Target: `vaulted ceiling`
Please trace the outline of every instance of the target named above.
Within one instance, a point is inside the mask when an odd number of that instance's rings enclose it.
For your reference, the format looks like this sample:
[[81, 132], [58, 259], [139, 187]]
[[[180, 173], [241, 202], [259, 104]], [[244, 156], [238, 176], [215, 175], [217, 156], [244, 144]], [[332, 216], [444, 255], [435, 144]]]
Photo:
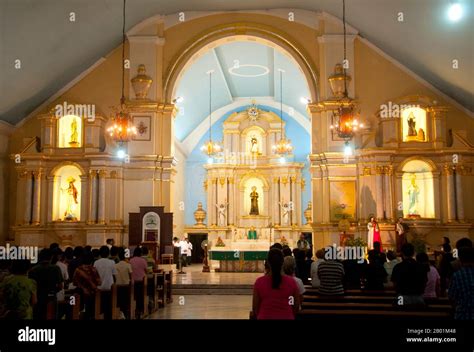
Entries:
[[[0, 119], [14, 124], [20, 121], [39, 105], [99, 59], [119, 45], [121, 38], [121, 0], [0, 0]], [[474, 21], [472, 0], [458, 0], [464, 9], [464, 15], [459, 22], [450, 22], [447, 17], [447, 10], [450, 4], [449, 0], [346, 0], [346, 15], [348, 23], [358, 29], [359, 33], [420, 76], [469, 109], [474, 112]], [[341, 17], [342, 1], [330, 0], [199, 0], [129, 0], [127, 7], [127, 29], [155, 14], [169, 14], [185, 11], [210, 11], [281, 8], [319, 10]], [[264, 88], [272, 96], [272, 77], [268, 75], [268, 80], [259, 80], [258, 86], [242, 87], [242, 79], [225, 77], [229, 92], [221, 92], [234, 96], [253, 95], [253, 90]], [[211, 53], [221, 65], [228, 65], [226, 53], [217, 49]], [[15, 59], [22, 59], [22, 70], [14, 69]], [[72, 11], [76, 13], [76, 23], [69, 22], [69, 15]], [[261, 60], [271, 59], [272, 54], [261, 52]], [[402, 11], [404, 15], [404, 22], [397, 21], [397, 16]], [[460, 67], [454, 70], [452, 62], [456, 58]]]

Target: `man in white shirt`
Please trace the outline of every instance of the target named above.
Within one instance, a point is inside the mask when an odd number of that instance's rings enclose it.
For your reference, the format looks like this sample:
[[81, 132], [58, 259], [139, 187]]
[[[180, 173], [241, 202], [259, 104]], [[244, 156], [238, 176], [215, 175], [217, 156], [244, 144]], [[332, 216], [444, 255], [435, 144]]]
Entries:
[[317, 260], [312, 263], [311, 266], [311, 283], [313, 288], [319, 288], [320, 286], [320, 280], [318, 274], [318, 268], [320, 264], [320, 263], [324, 262], [324, 257], [325, 253], [324, 249], [319, 249], [316, 253]]
[[99, 274], [101, 281], [101, 285], [97, 287], [101, 292], [102, 309], [104, 313], [104, 319], [108, 320], [112, 319], [111, 294], [111, 288], [115, 281], [115, 277], [117, 274], [117, 272], [114, 261], [108, 258], [110, 254], [110, 249], [106, 246], [102, 246], [99, 251], [101, 258], [95, 261], [94, 266]]
[[187, 265], [190, 266], [191, 264], [192, 254], [193, 246], [191, 242], [190, 243], [189, 238], [184, 239], [186, 240], [188, 248], [187, 249]]
[[183, 236], [183, 239], [179, 242], [180, 252], [180, 258], [182, 265], [182, 266], [186, 266], [188, 249], [188, 244], [185, 238]]

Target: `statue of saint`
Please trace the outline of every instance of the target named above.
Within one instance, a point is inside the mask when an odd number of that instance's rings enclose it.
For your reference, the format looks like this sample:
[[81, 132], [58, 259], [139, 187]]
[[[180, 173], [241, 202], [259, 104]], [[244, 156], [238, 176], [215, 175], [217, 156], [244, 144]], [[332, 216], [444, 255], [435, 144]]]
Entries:
[[73, 118], [73, 120], [71, 124], [71, 134], [69, 144], [72, 145], [77, 145], [78, 143], [78, 134], [77, 123], [76, 118]]
[[251, 139], [251, 146], [250, 150], [252, 154], [254, 154], [258, 153], [258, 141], [256, 137], [254, 136], [252, 136]]
[[65, 219], [70, 220], [76, 219], [77, 218], [74, 212], [75, 210], [75, 205], [78, 204], [77, 197], [78, 197], [78, 193], [77, 189], [74, 184], [75, 180], [76, 181], [74, 177], [70, 176], [67, 180], [68, 184], [68, 188], [62, 189], [66, 194], [66, 203], [67, 205], [64, 214]]
[[258, 202], [258, 198], [259, 196], [257, 192], [256, 191], [256, 186], [253, 186], [252, 188], [252, 192], [250, 193], [251, 203], [251, 207], [249, 215], [259, 215]]
[[416, 136], [418, 135], [416, 129], [416, 119], [413, 113], [412, 111], [408, 117], [407, 121], [409, 129], [408, 130], [408, 136]]
[[420, 141], [425, 141], [425, 133], [423, 129], [421, 128], [419, 128], [417, 136]]
[[219, 222], [219, 226], [226, 226], [226, 214], [227, 204], [219, 204], [221, 205], [216, 205], [216, 206], [218, 210]]
[[418, 214], [418, 204], [419, 188], [417, 184], [416, 183], [416, 174], [412, 174], [411, 179], [411, 183], [408, 189], [409, 205], [408, 214]]
[[289, 219], [291, 207], [289, 206], [291, 205], [286, 202], [282, 203], [284, 204], [280, 203], [282, 210], [282, 225], [285, 226], [289, 225]]

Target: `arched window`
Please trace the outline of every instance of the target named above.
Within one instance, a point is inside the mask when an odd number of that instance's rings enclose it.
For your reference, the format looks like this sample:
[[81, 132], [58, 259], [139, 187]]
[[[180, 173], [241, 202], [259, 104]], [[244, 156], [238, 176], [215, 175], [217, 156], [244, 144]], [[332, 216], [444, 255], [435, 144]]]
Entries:
[[81, 170], [77, 167], [73, 165], [66, 165], [61, 167], [55, 172], [54, 177], [53, 204], [53, 221], [80, 221], [81, 205], [81, 198], [82, 194], [81, 185]]
[[402, 184], [403, 196], [403, 213], [405, 218], [435, 218], [433, 175], [431, 166], [427, 162], [420, 160], [411, 160], [404, 165], [403, 170]]
[[58, 148], [78, 148], [82, 146], [82, 118], [74, 115], [65, 115], [59, 119], [58, 124]]

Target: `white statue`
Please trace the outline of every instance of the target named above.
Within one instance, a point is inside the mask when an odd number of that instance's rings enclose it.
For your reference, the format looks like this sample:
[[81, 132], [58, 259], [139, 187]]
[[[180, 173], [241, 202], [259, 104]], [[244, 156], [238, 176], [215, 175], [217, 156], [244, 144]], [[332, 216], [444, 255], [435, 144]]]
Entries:
[[289, 203], [285, 202], [281, 203], [281, 202], [279, 203], [282, 209], [282, 225], [288, 226], [289, 224], [289, 220], [290, 212], [291, 208]]
[[219, 205], [216, 204], [218, 211], [219, 226], [226, 226], [226, 215], [227, 203], [222, 203]]

